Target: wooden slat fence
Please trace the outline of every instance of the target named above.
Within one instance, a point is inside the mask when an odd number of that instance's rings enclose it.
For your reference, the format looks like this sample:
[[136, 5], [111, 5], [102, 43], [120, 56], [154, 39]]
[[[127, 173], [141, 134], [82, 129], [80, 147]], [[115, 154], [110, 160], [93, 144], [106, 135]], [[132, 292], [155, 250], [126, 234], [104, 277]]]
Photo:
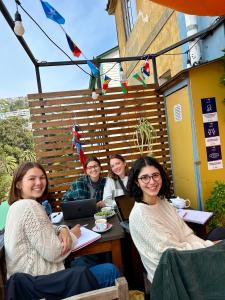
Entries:
[[[72, 181], [82, 174], [82, 170], [77, 153], [72, 150], [72, 127], [74, 123], [79, 124], [81, 131], [83, 147], [86, 156], [96, 155], [101, 161], [103, 174], [107, 175], [109, 155], [117, 153], [122, 154], [129, 164], [140, 156], [140, 152], [134, 141], [134, 130], [141, 117], [147, 118], [157, 131], [157, 137], [154, 142], [153, 147], [153, 154], [166, 168], [170, 173], [171, 169], [164, 102], [164, 98], [155, 91], [155, 85], [149, 85], [144, 89], [140, 85], [129, 87], [129, 93], [124, 95], [119, 87], [107, 89], [107, 94], [103, 96], [99, 96], [97, 100], [91, 99], [91, 90], [84, 90], [60, 92], [33, 94], [28, 95], [33, 131], [36, 147], [36, 152], [38, 160], [46, 168], [50, 182], [50, 195], [54, 201], [58, 201], [69, 187]], [[58, 202], [54, 202], [53, 205], [58, 206]]]

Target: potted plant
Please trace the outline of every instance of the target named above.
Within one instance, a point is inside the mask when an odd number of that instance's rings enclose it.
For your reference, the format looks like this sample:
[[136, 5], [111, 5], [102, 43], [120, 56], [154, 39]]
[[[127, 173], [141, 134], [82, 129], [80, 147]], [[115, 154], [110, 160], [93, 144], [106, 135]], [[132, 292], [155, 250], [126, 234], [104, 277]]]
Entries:
[[140, 153], [142, 154], [147, 151], [148, 153], [148, 155], [152, 155], [152, 148], [154, 139], [158, 136], [157, 135], [156, 131], [151, 123], [145, 118], [140, 118], [138, 124], [135, 128], [134, 136], [134, 140], [135, 146], [136, 144], [139, 149]]
[[213, 189], [209, 198], [206, 202], [206, 206], [207, 210], [213, 212], [214, 214], [209, 224], [209, 228], [212, 229], [216, 227], [225, 227], [225, 183], [223, 182], [216, 181], [214, 184]]

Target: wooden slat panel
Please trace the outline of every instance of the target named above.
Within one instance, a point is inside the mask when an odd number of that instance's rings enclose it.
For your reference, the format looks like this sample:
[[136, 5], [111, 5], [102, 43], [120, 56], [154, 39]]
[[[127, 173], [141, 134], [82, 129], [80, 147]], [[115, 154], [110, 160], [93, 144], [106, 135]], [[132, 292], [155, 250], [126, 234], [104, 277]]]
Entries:
[[[133, 121], [131, 121], [124, 123], [124, 121], [119, 121], [108, 124], [108, 123], [97, 124], [93, 125], [89, 125], [81, 126], [81, 130], [89, 131], [96, 132], [96, 134], [104, 133], [103, 129], [104, 130], [111, 132], [112, 129], [115, 128], [122, 130], [125, 126], [136, 126], [137, 124], [137, 120]], [[56, 134], [56, 135], [64, 133], [64, 134], [68, 134], [71, 130], [72, 125], [74, 124], [74, 120], [66, 127], [61, 127], [57, 129], [53, 128], [45, 129], [47, 128], [37, 129], [34, 130], [34, 135], [36, 139], [36, 136], [44, 136]], [[154, 125], [155, 124], [166, 123], [166, 119], [164, 115], [160, 116], [148, 118], [147, 119]], [[103, 130], [101, 131], [96, 131], [98, 130]], [[92, 130], [95, 129], [94, 131]]]
[[[110, 107], [114, 104], [115, 106], [115, 101], [110, 100], [116, 100], [116, 104], [121, 105], [121, 102], [124, 101], [124, 105], [129, 105], [133, 100], [135, 105], [142, 103], [144, 99], [149, 98], [149, 102], [162, 101], [163, 97], [158, 95], [153, 91], [147, 91], [139, 93], [141, 92], [130, 93], [125, 96], [122, 94], [120, 99], [117, 94], [108, 95], [104, 96], [99, 96], [97, 100], [93, 100], [90, 96], [86, 97], [74, 98], [60, 98], [52, 100], [48, 100], [30, 101], [31, 113], [40, 113], [39, 107], [55, 107], [58, 112], [57, 107], [61, 106], [63, 108], [71, 108], [73, 104], [75, 108], [79, 110], [83, 108], [84, 105], [87, 108], [99, 108]], [[103, 102], [105, 105], [104, 107]]]
[[72, 181], [82, 174], [82, 168], [78, 160], [78, 156], [71, 147], [71, 141], [72, 137], [71, 128], [75, 121], [80, 125], [83, 145], [83, 149], [86, 155], [97, 156], [100, 160], [102, 164], [102, 170], [103, 176], [107, 176], [108, 172], [108, 157], [113, 154], [121, 153], [129, 164], [140, 156], [140, 152], [134, 141], [134, 131], [140, 118], [145, 116], [154, 127], [157, 133], [157, 137], [153, 144], [153, 155], [166, 167], [169, 174], [171, 174], [171, 169], [164, 103], [163, 97], [154, 90], [155, 85], [147, 85], [149, 86], [145, 89], [140, 86], [131, 86], [127, 95], [121, 94], [121, 87], [111, 88], [107, 91], [107, 95], [101, 96], [95, 101], [90, 97], [92, 91], [88, 90], [59, 92], [28, 95], [29, 103], [31, 110], [31, 116], [38, 160], [45, 168], [49, 176], [50, 193], [49, 197], [55, 202], [53, 204], [56, 209], [60, 209], [59, 202], [53, 199], [61, 200], [64, 192], [69, 188]]
[[[37, 99], [47, 98], [64, 97], [69, 97], [77, 95], [86, 95], [89, 94], [90, 96], [92, 91], [88, 90], [75, 90], [73, 91], [68, 91], [56, 92], [42, 93], [28, 94], [28, 100]], [[121, 88], [119, 87], [115, 87], [113, 88], [109, 88], [107, 89], [107, 93], [115, 93], [117, 92], [121, 94]], [[138, 90], [141, 91], [143, 90], [140, 85], [134, 85], [129, 87], [129, 91], [134, 91]], [[158, 92], [154, 90], [158, 87], [154, 84], [148, 84], [145, 89], [153, 89], [156, 94]], [[100, 93], [101, 91], [98, 89], [96, 89], [96, 92]]]
[[[158, 103], [156, 104], [147, 104], [132, 106], [122, 106], [120, 109], [119, 106], [116, 108], [98, 110], [96, 109], [89, 110], [84, 107], [86, 106], [83, 106], [83, 111], [70, 112], [62, 113], [66, 109], [62, 108], [61, 113], [57, 113], [45, 115], [32, 116], [32, 122], [39, 121], [53, 120], [64, 119], [74, 118], [87, 117], [89, 118], [94, 117], [97, 115], [102, 115], [124, 113], [133, 112], [135, 107], [136, 112], [137, 111], [148, 111], [155, 110], [164, 109], [164, 103]], [[46, 109], [42, 109], [41, 112], [43, 114], [49, 112], [50, 108]], [[58, 107], [59, 110], [62, 107]], [[72, 110], [72, 107], [69, 111], [73, 110], [74, 108]], [[114, 106], [115, 108], [115, 103]]]

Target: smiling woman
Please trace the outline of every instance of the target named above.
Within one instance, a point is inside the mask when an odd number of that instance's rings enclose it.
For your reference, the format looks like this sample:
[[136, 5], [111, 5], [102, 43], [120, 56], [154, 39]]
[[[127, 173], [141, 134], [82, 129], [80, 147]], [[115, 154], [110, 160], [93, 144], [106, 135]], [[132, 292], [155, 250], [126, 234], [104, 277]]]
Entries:
[[[156, 159], [149, 157], [142, 157], [134, 162], [133, 166], [129, 174], [128, 185], [128, 190], [135, 200], [135, 204], [130, 214], [129, 220], [130, 232], [133, 240], [140, 254], [143, 263], [148, 275], [148, 279], [152, 282], [155, 271], [159, 263], [162, 253], [169, 248], [174, 248], [178, 250], [188, 250], [204, 248], [214, 245], [215, 242], [208, 240], [204, 240], [196, 236], [193, 232], [180, 217], [175, 209], [171, 206], [167, 200], [170, 196], [170, 182], [165, 171]], [[224, 228], [218, 239], [224, 238]], [[207, 237], [215, 241], [212, 234]]]
[[105, 185], [106, 179], [103, 177], [101, 177], [101, 165], [99, 160], [95, 157], [89, 157], [86, 162], [85, 166], [86, 172], [87, 175], [81, 177], [76, 180], [72, 183], [70, 188], [64, 195], [62, 199], [63, 202], [78, 200], [85, 199], [96, 199], [97, 204], [97, 207], [103, 207], [104, 203], [102, 202], [103, 194], [103, 190]]
[[109, 175], [107, 178], [106, 184], [104, 188], [103, 199], [104, 203], [109, 206], [114, 206], [116, 205], [114, 199], [115, 197], [127, 194], [127, 189], [126, 189], [128, 177], [128, 168], [127, 164], [125, 160], [121, 155], [117, 154], [110, 156], [109, 163]]

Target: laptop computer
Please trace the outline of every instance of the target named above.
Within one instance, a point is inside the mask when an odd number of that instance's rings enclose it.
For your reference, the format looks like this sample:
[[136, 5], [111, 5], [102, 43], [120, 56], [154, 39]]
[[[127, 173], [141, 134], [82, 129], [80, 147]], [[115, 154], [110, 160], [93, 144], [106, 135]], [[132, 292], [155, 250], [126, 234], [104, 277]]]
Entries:
[[120, 224], [127, 232], [131, 232], [129, 230], [129, 216], [131, 211], [133, 207], [135, 202], [134, 198], [127, 195], [123, 195], [121, 196], [115, 197], [115, 201], [117, 205], [117, 212], [120, 220]]
[[79, 218], [93, 217], [97, 210], [96, 205], [96, 199], [81, 199], [83, 200], [78, 200], [65, 202], [61, 202], [61, 206], [63, 214], [64, 220], [81, 219]]

